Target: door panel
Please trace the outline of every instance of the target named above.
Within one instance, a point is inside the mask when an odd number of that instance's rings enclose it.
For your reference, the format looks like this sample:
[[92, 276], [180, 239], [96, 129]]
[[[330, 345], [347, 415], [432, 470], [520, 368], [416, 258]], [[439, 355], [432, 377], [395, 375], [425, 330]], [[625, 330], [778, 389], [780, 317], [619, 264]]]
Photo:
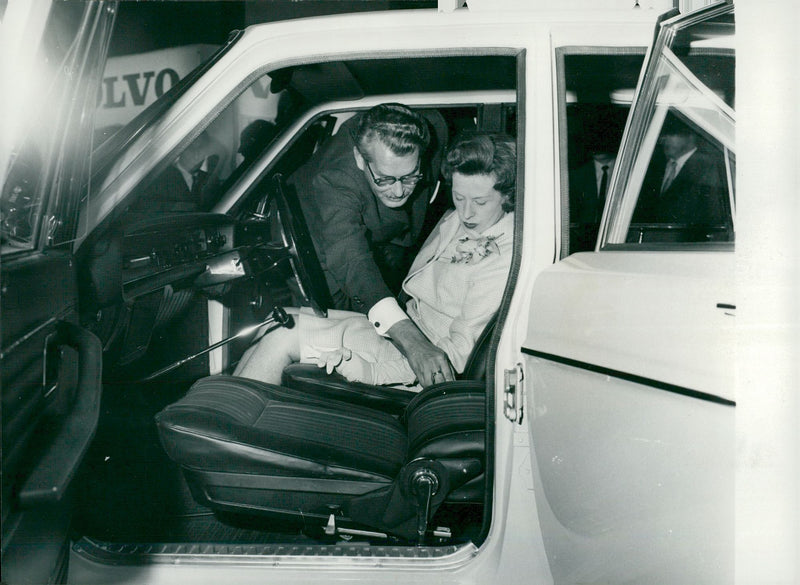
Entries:
[[621, 252], [575, 254], [544, 272], [536, 281], [531, 309], [532, 318], [525, 344], [529, 421], [536, 464], [537, 503], [555, 583], [729, 582], [733, 576], [734, 395], [733, 390], [733, 253], [663, 253]]
[[2, 340], [3, 351], [2, 358], [2, 405], [3, 467], [5, 475], [7, 465], [14, 467], [45, 408], [44, 367], [45, 348], [56, 335], [58, 321], [75, 319], [77, 298], [74, 278], [71, 274], [71, 260], [68, 254], [47, 254], [35, 253], [14, 262], [4, 262], [2, 278], [2, 313], [3, 317]]
[[102, 355], [98, 339], [79, 325], [76, 272], [70, 244], [76, 236], [77, 207], [88, 195], [86, 187], [89, 170], [93, 110], [116, 6], [101, 1], [87, 4], [39, 2], [35, 10], [9, 13], [9, 22], [28, 30], [25, 55], [36, 55], [24, 69], [34, 78], [48, 81], [38, 93], [27, 94], [21, 112], [10, 111], [20, 124], [5, 136], [0, 191], [0, 249], [2, 268], [0, 275], [0, 367], [2, 381], [2, 583], [58, 583], [66, 578], [71, 510], [69, 489], [95, 431], [100, 405]]
[[47, 582], [57, 577], [62, 570], [70, 510], [68, 486], [76, 471], [95, 429], [99, 410], [101, 356], [97, 339], [77, 327], [77, 298], [73, 260], [69, 251], [27, 252], [23, 257], [4, 261], [2, 276], [2, 407], [2, 509], [3, 531], [2, 565], [4, 582]]

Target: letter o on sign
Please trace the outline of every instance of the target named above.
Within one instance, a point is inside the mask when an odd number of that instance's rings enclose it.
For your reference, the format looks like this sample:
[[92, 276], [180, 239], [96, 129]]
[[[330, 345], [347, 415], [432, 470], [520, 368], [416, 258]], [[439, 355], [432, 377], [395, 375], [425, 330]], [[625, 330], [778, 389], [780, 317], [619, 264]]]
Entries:
[[[160, 71], [157, 76], [155, 82], [155, 90], [157, 98], [161, 96], [178, 82], [180, 78], [177, 72], [171, 68], [167, 68]], [[165, 84], [167, 78], [170, 80]]]

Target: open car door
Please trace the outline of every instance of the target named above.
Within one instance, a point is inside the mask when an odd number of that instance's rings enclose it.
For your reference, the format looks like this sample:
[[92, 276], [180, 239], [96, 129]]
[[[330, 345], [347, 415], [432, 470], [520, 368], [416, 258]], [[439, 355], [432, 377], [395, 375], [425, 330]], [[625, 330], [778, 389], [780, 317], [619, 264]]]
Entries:
[[[733, 580], [734, 522], [734, 280], [735, 190], [734, 5], [724, 3], [663, 23], [646, 66], [623, 139], [596, 251], [574, 254], [544, 271], [535, 281], [526, 340], [523, 344], [532, 456], [536, 462], [534, 490], [548, 558], [555, 583], [728, 583]], [[666, 168], [675, 153], [683, 168], [667, 178]]]
[[2, 574], [4, 583], [62, 583], [67, 571], [69, 522], [71, 514], [70, 487], [95, 431], [100, 408], [102, 349], [96, 337], [78, 325], [79, 303], [72, 244], [76, 236], [76, 213], [81, 199], [87, 196], [95, 104], [116, 8], [114, 3], [11, 2], [6, 6], [2, 24], [5, 100], [0, 175], [2, 190], [0, 217], [2, 300], [0, 369], [2, 373]]

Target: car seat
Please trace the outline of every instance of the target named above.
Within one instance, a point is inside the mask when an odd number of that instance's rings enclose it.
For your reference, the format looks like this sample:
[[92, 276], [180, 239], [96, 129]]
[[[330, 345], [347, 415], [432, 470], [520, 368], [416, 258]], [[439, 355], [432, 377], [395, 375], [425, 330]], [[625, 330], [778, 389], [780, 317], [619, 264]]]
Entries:
[[[184, 397], [155, 416], [161, 442], [169, 457], [180, 465], [195, 499], [216, 511], [293, 517], [329, 535], [357, 535], [401, 539], [420, 543], [430, 536], [428, 521], [443, 502], [482, 503], [485, 463], [485, 383], [474, 381], [456, 381], [434, 385], [413, 396], [399, 416], [303, 391], [231, 376], [210, 376], [197, 381]], [[435, 534], [447, 537], [446, 529]]]
[[[195, 500], [217, 511], [294, 517], [328, 534], [365, 534], [422, 542], [429, 536], [428, 523], [442, 503], [483, 504], [484, 488], [486, 410], [485, 397], [487, 359], [496, 316], [486, 326], [473, 349], [460, 380], [436, 384], [418, 393], [396, 388], [355, 383], [309, 364], [293, 364], [284, 371], [283, 387], [239, 377], [214, 375], [197, 381], [184, 397], [155, 416], [161, 442], [170, 458], [180, 465]], [[438, 530], [437, 536], [447, 536], [447, 531]]]

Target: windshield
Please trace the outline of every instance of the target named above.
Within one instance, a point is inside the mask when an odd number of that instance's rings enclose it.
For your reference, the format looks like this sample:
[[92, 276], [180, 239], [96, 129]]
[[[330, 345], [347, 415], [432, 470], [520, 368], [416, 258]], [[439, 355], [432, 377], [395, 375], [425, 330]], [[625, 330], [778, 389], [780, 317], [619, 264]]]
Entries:
[[[128, 56], [120, 58], [122, 63], [110, 59], [111, 64], [106, 68], [100, 102], [98, 106], [98, 119], [95, 127], [94, 182], [99, 184], [118, 153], [128, 146], [149, 125], [156, 120], [223, 55], [230, 49], [241, 36], [241, 31], [233, 31], [224, 46], [216, 47], [207, 45], [193, 46], [183, 49], [170, 49], [152, 52], [142, 56]], [[184, 69], [193, 63], [198, 63], [186, 73]], [[137, 65], [144, 58], [146, 65]], [[131, 68], [127, 74], [125, 67]]]

